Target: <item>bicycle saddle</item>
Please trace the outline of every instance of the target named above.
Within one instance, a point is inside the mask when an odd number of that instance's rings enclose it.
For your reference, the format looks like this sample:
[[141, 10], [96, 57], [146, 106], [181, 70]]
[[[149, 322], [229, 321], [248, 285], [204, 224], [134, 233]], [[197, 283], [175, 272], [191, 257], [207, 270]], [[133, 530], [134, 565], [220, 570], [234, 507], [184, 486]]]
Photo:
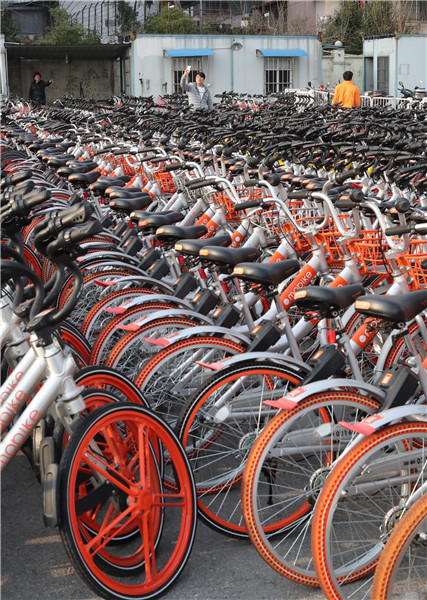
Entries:
[[126, 188], [119, 186], [113, 185], [115, 186], [108, 186], [105, 190], [105, 195], [108, 195], [110, 199], [115, 199], [119, 198], [123, 199], [127, 198], [131, 198], [134, 196], [141, 195], [141, 193], [148, 193], [141, 190], [143, 189], [132, 187]]
[[203, 235], [207, 235], [208, 231], [205, 225], [198, 225], [182, 227], [170, 224], [168, 225], [162, 226], [156, 230], [156, 238], [162, 243], [175, 243], [181, 239], [190, 239], [199, 238]]
[[118, 198], [110, 199], [109, 204], [110, 208], [116, 211], [121, 211], [129, 214], [134, 211], [139, 211], [144, 209], [151, 204], [152, 200], [151, 196], [145, 193], [140, 192], [139, 195], [135, 196], [131, 198]]
[[335, 288], [316, 286], [308, 287], [298, 290], [295, 294], [294, 303], [303, 311], [315, 311], [331, 313], [341, 309], [345, 309], [352, 305], [358, 297], [365, 294], [365, 290], [362, 284], [353, 284]]
[[282, 261], [273, 263], [258, 263], [254, 264], [250, 263], [247, 264], [243, 262], [234, 268], [233, 274], [239, 278], [253, 283], [276, 286], [293, 274], [297, 273], [301, 268], [299, 261], [292, 259]]
[[95, 170], [85, 173], [73, 173], [68, 176], [68, 181], [77, 187], [85, 187], [92, 183], [96, 181], [100, 175], [100, 171]]
[[73, 160], [69, 154], [64, 154], [60, 153], [56, 154], [49, 153], [48, 155], [40, 156], [38, 157], [42, 160], [47, 163], [47, 165], [52, 167], [56, 169], [62, 166], [66, 166], [68, 161]]
[[260, 255], [260, 249], [253, 247], [227, 248], [211, 246], [206, 246], [200, 250], [199, 255], [204, 261], [208, 261], [223, 266], [234, 267], [241, 262], [254, 261], [258, 259]]
[[98, 166], [96, 162], [90, 161], [76, 161], [77, 165], [73, 163], [73, 166], [63, 166], [59, 167], [57, 171], [58, 175], [63, 177], [67, 177], [72, 174], [77, 173], [83, 173], [88, 172], [94, 169]]
[[148, 215], [138, 222], [138, 227], [142, 232], [147, 233], [154, 233], [159, 227], [181, 221], [184, 217], [183, 213], [174, 212], [165, 214], [163, 213], [154, 213]]
[[398, 323], [410, 321], [427, 308], [427, 290], [418, 290], [412, 292], [401, 294], [395, 297], [391, 296], [374, 295], [370, 296], [365, 299], [356, 301], [355, 306], [356, 311], [370, 316], [379, 317], [385, 320]]
[[198, 257], [201, 249], [206, 246], [227, 246], [232, 242], [230, 234], [220, 234], [211, 238], [203, 239], [182, 239], [177, 241], [175, 245], [175, 249], [180, 253]]
[[100, 194], [104, 193], [107, 188], [114, 187], [124, 187], [127, 182], [130, 181], [130, 177], [126, 176], [110, 177], [101, 175], [96, 182], [90, 185], [90, 190], [94, 192], [94, 194]]

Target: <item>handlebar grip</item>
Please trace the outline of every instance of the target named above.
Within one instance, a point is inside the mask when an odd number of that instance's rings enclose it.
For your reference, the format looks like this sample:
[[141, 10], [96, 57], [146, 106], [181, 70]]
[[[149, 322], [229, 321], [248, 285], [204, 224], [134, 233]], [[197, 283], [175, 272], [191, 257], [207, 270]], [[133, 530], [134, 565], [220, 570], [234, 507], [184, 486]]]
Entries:
[[186, 183], [186, 187], [189, 189], [193, 190], [208, 186], [215, 184], [215, 179], [203, 179], [201, 180], [199, 179], [188, 183]]
[[401, 235], [409, 233], [412, 231], [412, 227], [409, 225], [402, 226], [404, 225], [400, 226], [392, 227], [385, 229], [385, 231], [384, 232], [386, 236]]
[[178, 162], [170, 164], [164, 166], [166, 167], [163, 168], [163, 172], [169, 172], [185, 168], [185, 167], [184, 163]]
[[268, 183], [273, 186], [278, 186], [281, 182], [281, 178], [279, 174], [277, 173], [271, 173], [265, 178]]
[[26, 169], [12, 175], [9, 175], [2, 179], [0, 183], [0, 189], [4, 189], [10, 185], [14, 185], [20, 182], [30, 178], [33, 174], [32, 169]]
[[256, 199], [258, 200], [252, 200], [240, 203], [234, 205], [234, 210], [237, 211], [245, 210], [245, 209], [257, 207], [263, 207], [264, 205], [262, 200], [260, 199]]
[[52, 241], [46, 248], [46, 253], [48, 257], [53, 258], [60, 252], [64, 252], [71, 253], [71, 250], [76, 247], [79, 243], [92, 236], [102, 231], [102, 224], [98, 221], [94, 221], [81, 226], [61, 231], [56, 240]]
[[25, 197], [17, 196], [4, 211], [2, 215], [3, 219], [5, 219], [11, 216], [20, 217], [27, 216], [30, 212], [32, 208], [50, 199], [51, 195], [50, 191], [45, 189], [34, 191]]
[[355, 177], [358, 173], [358, 169], [351, 169], [343, 173], [338, 174], [335, 178], [336, 183], [340, 184], [345, 182], [348, 179]]
[[305, 199], [310, 198], [313, 192], [314, 191], [310, 190], [302, 189], [303, 190], [298, 190], [292, 191], [287, 193], [288, 199]]
[[349, 199], [349, 200], [344, 199], [340, 199], [335, 202], [334, 201], [334, 205], [337, 209], [344, 210], [342, 211], [350, 210], [357, 206], [357, 204]]
[[365, 196], [361, 189], [357, 189], [352, 189], [349, 194], [350, 200], [354, 202], [355, 203], [360, 203], [365, 200]]
[[396, 199], [394, 205], [395, 210], [400, 213], [405, 213], [409, 212], [411, 208], [411, 204], [409, 200], [405, 198], [401, 197]]
[[88, 220], [93, 213], [94, 209], [90, 204], [86, 203], [75, 205], [65, 210], [60, 212], [54, 220], [58, 222], [58, 226], [62, 229], [70, 227], [84, 223]]
[[249, 180], [244, 180], [243, 185], [246, 187], [254, 187], [259, 186], [259, 182], [260, 183], [258, 179], [247, 179]]

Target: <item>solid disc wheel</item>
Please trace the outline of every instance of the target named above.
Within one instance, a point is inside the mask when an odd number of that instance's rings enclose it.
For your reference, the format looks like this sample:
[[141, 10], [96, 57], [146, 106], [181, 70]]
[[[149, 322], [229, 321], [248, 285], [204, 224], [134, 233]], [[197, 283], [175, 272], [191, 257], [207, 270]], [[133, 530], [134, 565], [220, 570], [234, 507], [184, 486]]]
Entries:
[[410, 507], [394, 528], [388, 540], [380, 557], [375, 573], [371, 597], [376, 600], [401, 600], [405, 598], [412, 598], [417, 600], [426, 595], [427, 551], [427, 494], [425, 494]]
[[148, 360], [135, 380], [135, 384], [142, 392], [152, 408], [166, 420], [171, 426], [175, 427], [177, 417], [185, 404], [193, 393], [202, 386], [211, 375], [211, 371], [196, 363], [196, 361], [211, 363], [221, 360], [229, 356], [244, 352], [244, 348], [241, 344], [228, 340], [211, 336], [202, 336], [181, 340], [164, 348]]
[[353, 446], [336, 465], [323, 488], [315, 508], [312, 526], [312, 545], [314, 566], [325, 595], [336, 600], [352, 599], [363, 600], [371, 599], [372, 574], [385, 543], [409, 498], [425, 481], [427, 473], [427, 426], [421, 422], [405, 422], [386, 427], [366, 437]]
[[312, 562], [310, 527], [313, 508], [322, 486], [334, 463], [355, 434], [337, 425], [338, 420], [359, 420], [377, 411], [379, 406], [376, 401], [349, 391], [329, 391], [324, 393], [314, 394], [303, 400], [294, 409], [281, 411], [268, 423], [255, 442], [249, 455], [244, 473], [242, 489], [242, 509], [247, 529], [253, 545], [265, 561], [280, 574], [299, 583], [316, 586], [318, 582]]
[[247, 457], [256, 438], [262, 429], [277, 410], [268, 405], [264, 404], [264, 400], [276, 400], [298, 385], [304, 373], [285, 367], [268, 364], [256, 364], [254, 361], [226, 369], [212, 377], [201, 390], [190, 399], [182, 412], [177, 428], [178, 434], [186, 451], [193, 469], [197, 487], [199, 514], [210, 526], [222, 533], [238, 537], [247, 537], [240, 502], [240, 486]]
[[[107, 599], [133, 600], [159, 597], [174, 583], [184, 567], [193, 545], [196, 525], [196, 500], [193, 476], [184, 452], [175, 435], [158, 417], [143, 407], [128, 402], [100, 407], [81, 421], [70, 439], [61, 461], [59, 477], [60, 503], [60, 533], [70, 559], [77, 572], [95, 593]], [[162, 446], [162, 455], [167, 456], [168, 477], [174, 481], [174, 491], [164, 492], [160, 475], [159, 457], [153, 450], [154, 445]], [[113, 542], [123, 529], [132, 533], [127, 542], [118, 545]]]

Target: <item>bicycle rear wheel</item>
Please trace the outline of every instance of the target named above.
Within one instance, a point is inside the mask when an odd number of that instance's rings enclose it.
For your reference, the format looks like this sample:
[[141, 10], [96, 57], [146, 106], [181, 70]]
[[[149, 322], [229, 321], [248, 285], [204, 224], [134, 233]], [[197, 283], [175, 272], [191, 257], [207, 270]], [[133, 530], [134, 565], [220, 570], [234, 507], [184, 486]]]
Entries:
[[[130, 403], [105, 405], [82, 419], [68, 443], [60, 464], [59, 483], [60, 534], [70, 560], [80, 576], [95, 593], [109, 600], [128, 600], [155, 598], [164, 593], [176, 580], [187, 562], [194, 541], [196, 526], [196, 502], [194, 481], [184, 452], [172, 430], [158, 417], [143, 407]], [[164, 469], [168, 471], [168, 478], [174, 482], [174, 490], [164, 491], [160, 475], [159, 455], [152, 449], [155, 444], [161, 444], [164, 461]], [[120, 535], [122, 530], [133, 532], [127, 543], [115, 544], [115, 537]]]

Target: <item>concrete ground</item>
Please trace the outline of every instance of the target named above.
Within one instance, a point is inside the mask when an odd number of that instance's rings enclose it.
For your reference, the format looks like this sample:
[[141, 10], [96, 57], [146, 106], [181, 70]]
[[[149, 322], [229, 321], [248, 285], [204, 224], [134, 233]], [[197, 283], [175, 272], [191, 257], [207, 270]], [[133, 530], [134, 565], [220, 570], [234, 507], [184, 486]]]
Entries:
[[[98, 596], [94, 595], [74, 572], [63, 547], [57, 530], [45, 528], [42, 516], [42, 502], [40, 486], [25, 456], [20, 452], [2, 474], [1, 487], [2, 504], [1, 523], [1, 600], [97, 600]], [[324, 600], [324, 595], [320, 591], [294, 583], [280, 576], [265, 563], [248, 541], [231, 539], [216, 533], [200, 522], [198, 527], [196, 540], [189, 561], [174, 587], [161, 597], [168, 600]]]

